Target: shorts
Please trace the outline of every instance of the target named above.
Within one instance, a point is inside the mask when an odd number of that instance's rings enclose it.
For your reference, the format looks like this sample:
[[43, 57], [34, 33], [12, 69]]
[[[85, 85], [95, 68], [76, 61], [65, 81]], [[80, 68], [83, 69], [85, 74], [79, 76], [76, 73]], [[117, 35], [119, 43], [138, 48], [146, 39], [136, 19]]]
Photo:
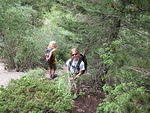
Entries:
[[56, 70], [56, 63], [52, 63], [48, 62], [49, 68], [55, 70]]

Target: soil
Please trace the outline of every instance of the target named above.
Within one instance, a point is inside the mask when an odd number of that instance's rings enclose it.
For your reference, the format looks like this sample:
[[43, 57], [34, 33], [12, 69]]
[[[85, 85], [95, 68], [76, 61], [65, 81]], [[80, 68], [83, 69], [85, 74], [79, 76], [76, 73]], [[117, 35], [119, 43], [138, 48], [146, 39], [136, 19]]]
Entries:
[[23, 74], [23, 72], [16, 72], [13, 70], [9, 71], [5, 69], [5, 67], [4, 63], [0, 62], [0, 86], [6, 87], [9, 83], [10, 80], [13, 79], [17, 79], [21, 78], [21, 77]]
[[73, 109], [71, 113], [95, 113], [97, 108], [99, 104], [102, 100], [104, 97], [104, 93], [102, 92], [90, 92], [84, 95], [79, 96], [78, 98], [74, 100], [74, 105]]

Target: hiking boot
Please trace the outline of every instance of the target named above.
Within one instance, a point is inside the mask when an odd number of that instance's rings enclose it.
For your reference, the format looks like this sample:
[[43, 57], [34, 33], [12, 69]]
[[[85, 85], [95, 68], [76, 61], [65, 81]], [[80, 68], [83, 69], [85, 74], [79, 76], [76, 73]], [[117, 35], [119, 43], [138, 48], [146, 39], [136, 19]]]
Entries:
[[50, 79], [52, 79], [52, 75], [50, 73], [49, 78]]
[[57, 77], [57, 74], [54, 74], [50, 75], [50, 78], [53, 79]]

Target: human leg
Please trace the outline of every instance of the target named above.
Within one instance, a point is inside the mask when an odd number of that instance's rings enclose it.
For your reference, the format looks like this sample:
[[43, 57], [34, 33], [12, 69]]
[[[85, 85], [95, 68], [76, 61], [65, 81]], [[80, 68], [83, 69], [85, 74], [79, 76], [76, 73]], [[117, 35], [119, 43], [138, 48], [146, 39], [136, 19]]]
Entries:
[[51, 78], [53, 79], [58, 76], [55, 74], [56, 68], [56, 64], [52, 64], [51, 67]]

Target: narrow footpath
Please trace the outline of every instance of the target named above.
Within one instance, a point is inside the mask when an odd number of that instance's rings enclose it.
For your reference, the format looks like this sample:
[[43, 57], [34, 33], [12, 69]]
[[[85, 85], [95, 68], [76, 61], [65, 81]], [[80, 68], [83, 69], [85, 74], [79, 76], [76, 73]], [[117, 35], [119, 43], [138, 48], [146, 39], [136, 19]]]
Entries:
[[2, 86], [6, 87], [11, 79], [17, 79], [21, 78], [21, 77], [23, 74], [23, 72], [21, 72], [9, 71], [5, 70], [5, 66], [4, 63], [0, 62], [0, 86]]

